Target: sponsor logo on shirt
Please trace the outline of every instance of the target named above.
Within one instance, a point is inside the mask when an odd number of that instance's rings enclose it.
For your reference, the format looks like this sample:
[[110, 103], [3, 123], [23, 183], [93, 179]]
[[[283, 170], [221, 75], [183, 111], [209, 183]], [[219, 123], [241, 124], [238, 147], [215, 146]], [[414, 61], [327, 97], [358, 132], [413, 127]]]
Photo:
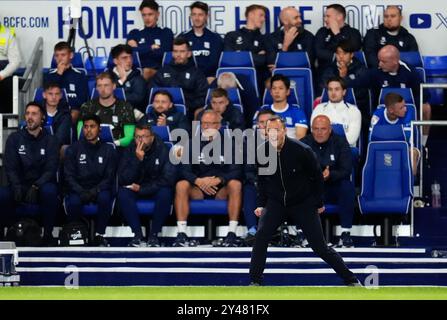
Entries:
[[19, 148], [18, 153], [24, 155], [26, 155], [25, 146], [26, 145], [21, 145]]
[[86, 154], [81, 154], [79, 158], [80, 165], [81, 164], [86, 164]]

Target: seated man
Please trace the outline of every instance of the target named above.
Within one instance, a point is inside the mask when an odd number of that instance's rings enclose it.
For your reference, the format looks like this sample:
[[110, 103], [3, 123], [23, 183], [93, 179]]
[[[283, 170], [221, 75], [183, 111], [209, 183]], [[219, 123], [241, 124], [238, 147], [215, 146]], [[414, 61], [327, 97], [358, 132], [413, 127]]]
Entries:
[[12, 77], [21, 64], [21, 60], [20, 51], [17, 42], [16, 34], [14, 28], [10, 28], [0, 23], [0, 95], [2, 98], [0, 102], [0, 113], [12, 113], [13, 96]]
[[120, 44], [112, 48], [111, 53], [115, 66], [112, 71], [113, 78], [115, 83], [118, 88], [123, 88], [126, 96], [126, 100], [135, 108], [144, 114], [147, 102], [147, 85], [144, 79], [141, 75], [139, 69], [132, 69], [133, 64], [132, 49], [129, 45]]
[[[81, 110], [81, 114], [82, 118], [89, 114], [94, 114], [98, 115], [102, 124], [106, 124], [111, 127], [114, 143], [117, 146], [126, 147], [132, 142], [135, 126], [135, 121], [133, 109], [131, 105], [128, 102], [117, 99], [114, 94], [116, 87], [113, 81], [111, 74], [107, 72], [103, 72], [96, 77], [96, 88], [98, 91], [99, 97], [89, 101], [82, 105]], [[79, 121], [77, 126], [78, 136], [79, 136], [83, 127], [83, 122]]]
[[29, 102], [25, 108], [25, 115], [26, 127], [16, 132], [10, 134], [6, 142], [3, 164], [9, 186], [0, 188], [0, 206], [2, 210], [0, 217], [0, 226], [8, 226], [13, 224], [17, 218], [14, 213], [17, 206], [24, 203], [39, 204], [39, 212], [43, 215], [44, 237], [44, 245], [55, 245], [52, 235], [54, 223], [59, 206], [56, 179], [59, 161], [59, 144], [57, 138], [43, 130], [42, 125], [45, 121], [45, 110], [35, 102]]
[[223, 47], [223, 40], [219, 34], [208, 29], [207, 27], [209, 8], [208, 4], [201, 1], [196, 1], [190, 5], [191, 12], [190, 17], [192, 28], [190, 31], [181, 34], [180, 36], [186, 39], [190, 44], [194, 56], [197, 62], [197, 66], [203, 71], [209, 83], [214, 81], [216, 72]]
[[364, 38], [364, 51], [369, 68], [377, 68], [379, 64], [377, 56], [378, 53], [381, 48], [387, 45], [394, 45], [400, 52], [405, 51], [419, 51], [417, 42], [414, 36], [408, 32], [408, 30], [402, 26], [402, 22], [403, 18], [402, 13], [402, 9], [396, 5], [388, 5], [384, 13], [383, 23], [378, 26], [367, 31]]
[[341, 40], [349, 40], [352, 44], [353, 50], [356, 51], [360, 50], [362, 45], [362, 39], [359, 31], [345, 23], [346, 17], [346, 10], [341, 4], [330, 4], [326, 9], [324, 19], [325, 26], [321, 27], [317, 32], [315, 36], [315, 47], [319, 70], [323, 71], [333, 60], [336, 47]]
[[332, 124], [339, 124], [343, 125], [347, 141], [353, 147], [355, 147], [360, 134], [362, 119], [361, 114], [357, 106], [344, 102], [344, 97], [346, 93], [346, 85], [342, 78], [334, 77], [327, 80], [327, 87], [329, 102], [322, 103], [316, 106], [312, 113], [311, 122], [319, 115], [327, 115]]
[[198, 109], [197, 120], [201, 121], [200, 120], [203, 114], [204, 110], [209, 110], [211, 109], [217, 112], [222, 117], [222, 121], [221, 125], [226, 127], [230, 129], [244, 129], [244, 119], [242, 114], [240, 110], [232, 104], [228, 97], [228, 92], [224, 89], [218, 88], [211, 91], [211, 102], [210, 106], [206, 106], [202, 109]]
[[113, 145], [103, 142], [99, 139], [100, 127], [100, 118], [94, 114], [89, 114], [83, 117], [83, 129], [84, 138], [69, 146], [66, 153], [64, 164], [64, 172], [66, 188], [65, 206], [69, 221], [76, 221], [81, 219], [83, 206], [94, 202], [98, 207], [95, 226], [95, 236], [93, 246], [109, 247], [108, 241], [104, 238], [106, 228], [113, 209], [113, 197], [115, 185], [116, 160], [117, 156]]
[[62, 92], [58, 83], [50, 82], [44, 84], [43, 99], [44, 97], [43, 107], [46, 112], [45, 122], [44, 125], [52, 128], [53, 134], [58, 140], [60, 146], [62, 147], [61, 152], [61, 156], [67, 146], [71, 144], [71, 135], [72, 123], [69, 108], [62, 96]]
[[79, 117], [80, 109], [81, 105], [87, 101], [89, 97], [87, 77], [84, 72], [73, 67], [71, 63], [74, 55], [73, 50], [67, 42], [62, 41], [56, 44], [54, 48], [54, 57], [57, 64], [57, 68], [50, 70], [47, 76], [46, 82], [55, 82], [59, 83], [60, 87], [66, 90], [68, 101], [70, 108], [73, 123], [76, 123]]
[[137, 126], [135, 132], [135, 142], [130, 145], [126, 150], [120, 162], [118, 173], [118, 180], [119, 186], [118, 199], [122, 214], [134, 233], [134, 238], [130, 241], [129, 246], [137, 247], [146, 246], [143, 237], [137, 204], [137, 199], [150, 200], [155, 200], [155, 205], [152, 220], [152, 226], [147, 228], [148, 239], [147, 246], [152, 247], [159, 247], [160, 244], [157, 236], [170, 213], [173, 200], [173, 190], [176, 178], [176, 169], [169, 159], [169, 151], [167, 147], [160, 138], [153, 134], [150, 126], [143, 124]]
[[146, 81], [152, 78], [161, 66], [164, 53], [171, 51], [172, 47], [173, 34], [171, 29], [158, 27], [158, 20], [160, 15], [158, 2], [151, 0], [143, 0], [139, 6], [139, 10], [143, 20], [144, 28], [140, 29], [134, 29], [130, 31], [127, 37], [127, 44], [134, 48], [139, 53], [141, 62], [143, 69], [143, 75]]
[[410, 151], [412, 158], [412, 166], [413, 174], [416, 175], [420, 156], [419, 148], [420, 148], [418, 137], [419, 137], [418, 131], [416, 125], [414, 128], [414, 132], [411, 132], [411, 121], [416, 121], [416, 116], [413, 108], [407, 108], [403, 97], [396, 93], [390, 92], [385, 97], [385, 108], [377, 108], [371, 119], [370, 134], [375, 125], [398, 125], [403, 127], [407, 143], [410, 144], [413, 138], [414, 144], [414, 148]]
[[[244, 239], [247, 245], [251, 246], [254, 241], [257, 228], [258, 220], [254, 212], [256, 208], [256, 199], [257, 171], [256, 164], [248, 163], [249, 154], [250, 150], [248, 145], [245, 143], [244, 153], [243, 188], [243, 210], [245, 223], [248, 230], [246, 238]], [[256, 125], [256, 130], [259, 130], [260, 136], [264, 141], [258, 141], [257, 136], [255, 131], [255, 144], [256, 148], [267, 139], [266, 128], [267, 121], [275, 114], [271, 109], [265, 109], [257, 112]]]
[[153, 81], [153, 85], [157, 87], [178, 87], [182, 88], [185, 97], [188, 117], [191, 121], [193, 119], [195, 110], [205, 104], [205, 100], [208, 87], [208, 83], [206, 78], [202, 71], [195, 66], [191, 58], [192, 54], [189, 43], [183, 38], [175, 38], [173, 46], [173, 59], [170, 63], [159, 70], [154, 77]]
[[288, 52], [305, 51], [308, 55], [311, 68], [313, 68], [315, 60], [314, 35], [309, 31], [304, 28], [301, 17], [301, 13], [292, 5], [281, 10], [279, 18], [281, 22], [282, 26], [274, 32], [267, 36], [266, 44], [267, 54], [267, 63], [270, 71], [274, 69], [277, 55], [278, 52]]
[[295, 105], [289, 105], [287, 99], [290, 94], [290, 79], [280, 74], [275, 74], [271, 79], [271, 87], [270, 91], [273, 99], [273, 104], [269, 106], [263, 106], [260, 110], [268, 109], [272, 110], [277, 115], [285, 119], [287, 131], [287, 135], [289, 138], [300, 139], [306, 135], [308, 128], [307, 119], [305, 114], [299, 106]]
[[344, 138], [332, 133], [332, 129], [330, 119], [325, 115], [317, 115], [312, 122], [311, 133], [301, 140], [304, 143], [311, 147], [316, 155], [322, 170], [324, 181], [324, 203], [337, 203], [340, 207], [340, 216], [342, 233], [337, 246], [342, 247], [353, 247], [353, 242], [350, 236], [354, 212], [355, 194], [355, 189], [353, 184], [350, 180], [350, 176], [352, 171], [352, 156], [350, 147]]
[[[241, 193], [242, 189], [241, 182], [242, 171], [240, 165], [236, 165], [232, 159], [231, 163], [226, 163], [222, 153], [219, 155], [220, 162], [209, 161], [216, 158], [209, 146], [218, 135], [221, 127], [221, 116], [216, 112], [212, 110], [206, 110], [203, 115], [201, 121], [201, 130], [202, 128], [199, 154], [192, 154], [192, 147], [189, 148], [191, 154], [182, 154], [182, 159], [180, 173], [180, 180], [176, 185], [176, 191], [174, 204], [177, 217], [178, 234], [173, 246], [183, 246], [194, 245], [195, 243], [189, 240], [186, 233], [187, 229], [187, 219], [189, 215], [189, 200], [213, 199], [228, 200], [229, 231], [222, 245], [225, 246], [236, 246], [236, 233], [241, 205]], [[223, 152], [224, 139], [221, 139], [221, 152]], [[204, 151], [208, 153], [205, 156]], [[189, 144], [192, 145], [193, 141]]]
[[147, 124], [151, 126], [168, 126], [170, 130], [179, 129], [183, 129], [189, 132], [191, 131], [191, 127], [190, 123], [185, 115], [181, 111], [177, 110], [172, 101], [173, 100], [171, 94], [167, 91], [161, 90], [156, 92], [153, 99], [152, 108], [138, 123], [141, 124]]

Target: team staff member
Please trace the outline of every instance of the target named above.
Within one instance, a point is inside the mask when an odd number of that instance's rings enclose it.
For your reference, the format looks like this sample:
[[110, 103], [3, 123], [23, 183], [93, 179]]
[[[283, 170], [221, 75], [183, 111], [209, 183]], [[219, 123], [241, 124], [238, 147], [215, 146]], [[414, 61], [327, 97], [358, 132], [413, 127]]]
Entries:
[[8, 187], [0, 187], [0, 205], [2, 211], [0, 224], [9, 225], [17, 219], [14, 215], [16, 206], [22, 203], [33, 203], [39, 205], [40, 212], [43, 216], [44, 234], [44, 244], [49, 245], [53, 244], [52, 232], [58, 208], [58, 194], [56, 182], [56, 174], [59, 162], [59, 144], [57, 139], [42, 128], [45, 118], [45, 111], [37, 102], [29, 102], [25, 108], [25, 115], [26, 127], [10, 135], [6, 142], [4, 157], [4, 165], [8, 183]]
[[[101, 123], [110, 125], [112, 129], [113, 141], [116, 146], [125, 147], [129, 145], [132, 141], [135, 128], [135, 120], [132, 106], [127, 102], [116, 98], [114, 94], [116, 87], [111, 74], [107, 72], [103, 72], [96, 77], [96, 88], [98, 91], [99, 97], [89, 101], [81, 107], [81, 116], [84, 117], [88, 114], [95, 114], [99, 116]], [[78, 132], [79, 136], [83, 126], [83, 122], [79, 120], [78, 127]]]
[[62, 41], [56, 44], [54, 48], [54, 56], [57, 66], [56, 68], [49, 71], [46, 80], [48, 82], [57, 82], [60, 86], [66, 90], [68, 101], [71, 111], [72, 120], [75, 124], [79, 116], [79, 112], [81, 105], [87, 101], [89, 97], [88, 88], [88, 83], [86, 75], [80, 70], [72, 66], [72, 60], [74, 55], [73, 50], [67, 42]]
[[17, 42], [14, 28], [9, 28], [0, 23], [0, 95], [2, 98], [0, 104], [0, 113], [12, 113], [12, 75], [18, 68], [20, 66], [21, 60], [19, 48]]
[[217, 68], [221, 53], [223, 49], [223, 40], [219, 34], [211, 31], [206, 27], [208, 18], [209, 7], [205, 2], [197, 1], [190, 5], [191, 13], [190, 17], [191, 19], [192, 29], [189, 31], [181, 34], [181, 37], [185, 38], [189, 43], [198, 66], [204, 73], [209, 83], [214, 81]]
[[96, 203], [98, 207], [98, 213], [96, 216], [94, 246], [98, 246], [105, 247], [109, 246], [107, 241], [104, 237], [106, 228], [113, 209], [113, 196], [115, 180], [116, 164], [116, 153], [113, 145], [103, 142], [99, 139], [100, 125], [100, 119], [97, 115], [89, 114], [83, 118], [83, 129], [84, 138], [69, 146], [66, 152], [64, 164], [64, 173], [66, 185], [66, 189], [65, 206], [69, 220], [74, 221], [79, 220], [82, 216], [82, 209], [83, 205], [91, 203]]
[[277, 168], [269, 175], [258, 175], [258, 206], [255, 211], [256, 215], [260, 217], [251, 259], [250, 271], [251, 285], [261, 285], [262, 283], [268, 245], [269, 241], [276, 230], [285, 220], [290, 219], [293, 224], [301, 226], [305, 236], [314, 252], [330, 265], [343, 280], [346, 285], [360, 285], [354, 274], [347, 268], [342, 259], [333, 249], [328, 247], [324, 239], [320, 219], [318, 214], [324, 212], [323, 197], [323, 178], [318, 161], [311, 149], [307, 146], [286, 136], [286, 127], [284, 121], [279, 116], [274, 116], [267, 121], [267, 131], [269, 142], [277, 152]]
[[141, 62], [143, 69], [143, 75], [146, 80], [150, 80], [161, 66], [162, 60], [165, 52], [172, 51], [173, 33], [169, 28], [161, 28], [157, 26], [160, 13], [158, 2], [151, 0], [143, 0], [140, 5], [139, 10], [143, 19], [144, 27], [142, 30], [134, 29], [129, 32], [127, 39], [127, 44], [134, 48], [139, 53]]
[[169, 159], [169, 150], [162, 140], [153, 133], [149, 125], [137, 125], [135, 132], [135, 141], [125, 152], [120, 162], [118, 173], [118, 181], [119, 185], [118, 198], [122, 213], [134, 234], [134, 238], [129, 242], [129, 246], [136, 247], [146, 246], [143, 239], [138, 207], [137, 209], [137, 199], [151, 199], [155, 200], [154, 212], [152, 218], [152, 226], [148, 229], [148, 239], [147, 246], [152, 247], [160, 247], [158, 236], [166, 219], [170, 214], [173, 201], [173, 189], [176, 178], [176, 169]]

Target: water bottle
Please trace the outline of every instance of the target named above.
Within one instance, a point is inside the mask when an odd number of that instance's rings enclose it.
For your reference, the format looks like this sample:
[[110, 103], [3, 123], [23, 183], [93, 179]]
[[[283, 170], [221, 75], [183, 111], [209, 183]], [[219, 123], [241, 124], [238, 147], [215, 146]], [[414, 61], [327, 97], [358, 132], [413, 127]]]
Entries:
[[440, 184], [435, 180], [431, 186], [432, 196], [432, 207], [435, 208], [440, 208], [441, 206], [441, 197]]

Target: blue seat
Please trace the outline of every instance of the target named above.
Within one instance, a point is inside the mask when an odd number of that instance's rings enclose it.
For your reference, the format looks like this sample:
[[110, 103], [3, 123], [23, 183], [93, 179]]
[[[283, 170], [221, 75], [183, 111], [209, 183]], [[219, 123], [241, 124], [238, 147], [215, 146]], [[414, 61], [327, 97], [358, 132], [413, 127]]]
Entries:
[[[347, 88], [345, 97], [344, 98], [345, 102], [355, 105], [357, 105], [356, 99], [353, 88]], [[328, 94], [326, 89], [323, 89], [321, 97], [321, 103], [324, 103], [329, 101]]]
[[196, 215], [228, 215], [227, 204], [228, 204], [227, 200], [190, 200], [190, 213]]
[[[74, 52], [72, 61], [71, 63], [73, 67], [78, 68], [85, 69], [85, 65], [83, 61], [82, 56], [80, 52]], [[56, 68], [57, 68], [57, 64], [55, 59], [53, 55], [53, 57], [51, 61], [51, 69]]]
[[85, 63], [85, 68], [87, 71], [87, 75], [90, 76], [95, 76], [95, 70], [97, 75], [107, 69], [107, 65], [108, 57], [104, 56], [96, 56], [94, 57], [93, 58], [93, 66], [88, 58], [86, 58]]
[[298, 51], [294, 52], [278, 52], [276, 56], [275, 67], [276, 68], [311, 68], [311, 66], [309, 58], [307, 52], [303, 51]]
[[[101, 141], [111, 143], [114, 141], [111, 127], [107, 124], [101, 124], [100, 127], [100, 137]], [[83, 130], [80, 130], [80, 132], [79, 139], [84, 138]]]
[[405, 141], [390, 141], [386, 142], [380, 141], [371, 141], [368, 146], [367, 158], [363, 170], [362, 188], [361, 193], [358, 199], [361, 213], [364, 214], [396, 214], [403, 215], [407, 214], [410, 208], [412, 197], [412, 189], [413, 187], [408, 145]]
[[355, 52], [354, 53], [354, 57], [356, 57], [366, 68], [367, 66], [367, 64], [365, 55], [363, 51], [357, 51]]
[[[232, 104], [235, 104], [242, 105], [242, 101], [239, 90], [238, 88], [230, 88], [226, 89], [228, 96], [229, 99]], [[215, 89], [209, 88], [207, 92], [206, 99], [206, 104], [210, 105], [211, 101], [211, 92]]]
[[273, 70], [272, 75], [281, 74], [289, 78], [291, 82], [291, 88], [295, 88], [298, 95], [298, 99], [302, 108], [305, 112], [308, 119], [310, 119], [312, 113], [313, 107], [314, 96], [313, 83], [312, 73], [310, 69], [306, 68], [279, 68]]
[[171, 95], [173, 99], [173, 103], [176, 104], [186, 105], [184, 96], [182, 88], [178, 87], [155, 87], [151, 89], [149, 97], [149, 104], [153, 104], [153, 98], [156, 92], [163, 90], [164, 91], [168, 91]]
[[[41, 88], [36, 88], [34, 92], [33, 98], [32, 100], [40, 104], [42, 104], [44, 100], [43, 95], [44, 89], [40, 87]], [[62, 95], [62, 99], [64, 99], [68, 104], [68, 100], [67, 95], [65, 88], [61, 88]]]
[[411, 104], [415, 104], [415, 102], [413, 94], [411, 88], [395, 88], [387, 87], [381, 89], [379, 97], [379, 104], [384, 104], [384, 100], [387, 93], [393, 92], [396, 93], [400, 95], [404, 98], [405, 102]]
[[[447, 56], [423, 56], [424, 64], [424, 71], [425, 69], [427, 83], [447, 83]], [[432, 105], [444, 105], [444, 89], [427, 89], [430, 93], [430, 100], [429, 100]]]
[[136, 204], [140, 215], [151, 215], [154, 213], [155, 205], [155, 201], [153, 200], [137, 200]]
[[[291, 104], [300, 105], [298, 95], [296, 91], [296, 88], [290, 88], [290, 93], [287, 99], [288, 103]], [[270, 90], [266, 89], [264, 90], [263, 103], [261, 104], [266, 105], [270, 105], [273, 103], [273, 99], [271, 95]]]
[[[132, 54], [133, 62], [133, 66], [132, 66], [134, 69], [141, 68], [141, 63], [140, 59], [139, 54], [137, 51], [133, 51]], [[109, 54], [107, 64], [107, 69], [112, 70], [115, 66], [115, 64], [113, 62], [113, 58], [111, 54]]]
[[417, 67], [424, 67], [424, 63], [421, 54], [417, 51], [405, 51], [407, 52], [402, 51], [401, 53], [400, 51], [400, 60], [408, 65], [416, 68]]
[[170, 133], [169, 126], [152, 126], [152, 131], [162, 139], [162, 141], [170, 141]]
[[252, 55], [253, 54], [249, 51], [223, 51], [220, 56], [219, 62], [218, 64], [218, 68], [225, 67], [254, 67], [254, 63]]
[[[123, 88], [117, 88], [114, 90], [114, 94], [117, 99], [126, 101], [126, 96], [125, 92]], [[90, 99], [94, 100], [92, 99], [98, 98], [98, 92], [96, 88], [95, 88], [91, 91], [91, 95]]]
[[257, 80], [256, 70], [252, 67], [219, 67], [216, 72], [216, 78], [218, 78], [220, 74], [227, 72], [230, 72], [235, 74], [236, 76], [239, 75], [247, 78], [253, 86], [256, 92], [256, 96], [259, 97], [259, 92]]
[[[167, 65], [171, 62], [173, 58], [172, 53], [172, 51], [168, 51], [163, 54], [162, 63], [162, 67], [163, 67]], [[196, 67], [198, 66], [197, 63], [196, 59], [194, 55], [192, 55], [190, 59], [193, 59], [193, 61]], [[141, 67], [141, 62], [140, 65]]]
[[402, 125], [375, 125], [371, 133], [370, 140], [372, 142], [378, 142], [399, 141], [406, 141], [405, 136], [404, 130]]
[[426, 79], [426, 73], [424, 68], [420, 67], [416, 67], [415, 70], [418, 75], [419, 78], [422, 83], [426, 83], [427, 82]]
[[[184, 114], [185, 116], [186, 114], [186, 109], [185, 105], [179, 104], [174, 104], [174, 106], [178, 112], [180, 112]], [[146, 113], [149, 113], [153, 107], [152, 104], [151, 104], [146, 107]]]

